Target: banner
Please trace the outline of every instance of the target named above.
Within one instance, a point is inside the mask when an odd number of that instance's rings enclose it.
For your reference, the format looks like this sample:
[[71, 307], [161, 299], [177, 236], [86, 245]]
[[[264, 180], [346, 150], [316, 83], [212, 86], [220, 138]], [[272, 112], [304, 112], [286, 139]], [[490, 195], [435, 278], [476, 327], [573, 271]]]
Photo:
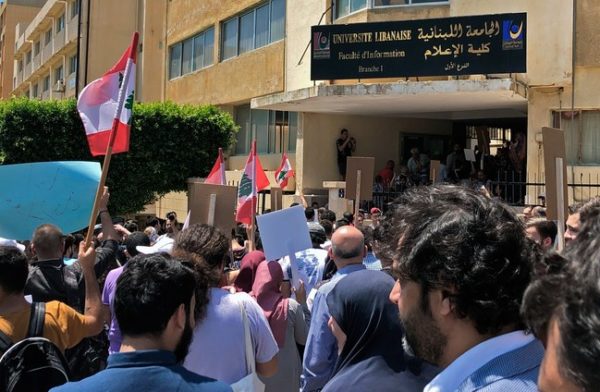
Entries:
[[389, 22], [321, 25], [311, 27], [311, 80], [351, 79], [480, 74], [507, 73], [526, 73], [526, 13], [505, 14]]

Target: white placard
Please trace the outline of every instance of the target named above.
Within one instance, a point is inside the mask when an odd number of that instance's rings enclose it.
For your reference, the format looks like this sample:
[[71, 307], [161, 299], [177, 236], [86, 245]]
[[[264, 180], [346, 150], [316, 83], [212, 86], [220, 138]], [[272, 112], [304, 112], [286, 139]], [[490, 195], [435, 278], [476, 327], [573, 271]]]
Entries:
[[464, 149], [464, 152], [466, 161], [474, 162], [476, 161], [475, 154], [474, 150], [468, 149]]
[[299, 251], [313, 247], [312, 246], [303, 206], [295, 206], [289, 208], [263, 215], [257, 216], [257, 222], [264, 251], [266, 260], [276, 260]]

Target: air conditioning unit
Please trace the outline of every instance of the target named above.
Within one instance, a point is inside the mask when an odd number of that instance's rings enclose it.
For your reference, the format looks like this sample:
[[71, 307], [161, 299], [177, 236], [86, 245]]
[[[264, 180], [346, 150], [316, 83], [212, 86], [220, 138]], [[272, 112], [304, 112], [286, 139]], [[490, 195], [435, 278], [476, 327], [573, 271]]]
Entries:
[[62, 79], [60, 79], [56, 81], [56, 86], [55, 84], [54, 92], [61, 92], [61, 93], [65, 91], [65, 87], [64, 82]]

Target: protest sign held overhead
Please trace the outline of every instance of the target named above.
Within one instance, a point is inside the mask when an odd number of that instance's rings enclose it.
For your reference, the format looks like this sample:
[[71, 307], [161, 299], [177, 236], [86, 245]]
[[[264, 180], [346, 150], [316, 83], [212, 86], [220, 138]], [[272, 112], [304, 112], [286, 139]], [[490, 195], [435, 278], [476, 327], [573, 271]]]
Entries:
[[263, 215], [257, 216], [257, 222], [264, 251], [267, 260], [275, 260], [280, 258], [311, 247], [312, 245], [306, 220], [304, 213], [304, 209], [300, 206], [293, 207]]
[[42, 224], [51, 223], [57, 226], [66, 233], [77, 231], [87, 226], [87, 220], [91, 211], [95, 193], [100, 177], [100, 165], [95, 162], [52, 162], [32, 163], [0, 166], [0, 183], [12, 185], [0, 187], [0, 237], [22, 240], [30, 239], [35, 228]]

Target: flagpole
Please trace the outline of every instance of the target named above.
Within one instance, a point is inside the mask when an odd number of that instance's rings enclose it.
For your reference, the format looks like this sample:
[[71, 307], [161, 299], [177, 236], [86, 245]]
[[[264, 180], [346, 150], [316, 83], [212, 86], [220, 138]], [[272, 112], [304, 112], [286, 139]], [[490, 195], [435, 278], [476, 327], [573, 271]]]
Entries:
[[255, 250], [255, 222], [256, 210], [255, 201], [258, 197], [257, 186], [256, 180], [257, 182], [256, 163], [257, 156], [256, 145], [256, 140], [254, 140], [252, 148], [253, 150], [252, 168], [253, 178], [252, 187], [253, 185], [253, 197], [251, 197], [251, 214], [250, 247], [251, 251]]
[[[98, 213], [100, 199], [103, 195], [112, 154], [113, 147], [116, 139], [116, 135], [122, 110], [124, 99], [125, 101], [125, 91], [127, 88], [131, 71], [131, 62], [128, 61], [124, 74], [124, 78], [120, 88], [115, 116], [113, 120], [110, 137], [103, 163], [102, 171], [95, 198], [89, 222], [87, 234], [85, 240], [85, 249], [89, 248], [92, 238], [95, 224]], [[135, 59], [139, 38], [139, 34], [135, 31], [130, 48]]]

